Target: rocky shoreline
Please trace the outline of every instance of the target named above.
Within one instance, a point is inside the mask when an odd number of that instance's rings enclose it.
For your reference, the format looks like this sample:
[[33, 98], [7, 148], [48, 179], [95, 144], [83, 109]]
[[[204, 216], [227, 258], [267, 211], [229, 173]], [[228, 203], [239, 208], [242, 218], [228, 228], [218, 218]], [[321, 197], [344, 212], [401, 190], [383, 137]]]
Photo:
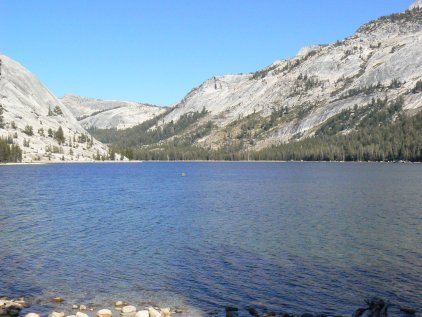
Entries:
[[[65, 310], [53, 311], [47, 315], [34, 311], [22, 313], [24, 310], [28, 310], [31, 305], [25, 298], [11, 299], [4, 297], [0, 297], [0, 317], [16, 317], [20, 316], [29, 317], [128, 317], [162, 317], [181, 316], [179, 317], [208, 315], [232, 317], [274, 317], [278, 316], [283, 317], [329, 317], [325, 314], [318, 314], [316, 315], [308, 313], [298, 314], [284, 313], [262, 310], [252, 307], [247, 307], [241, 310], [237, 307], [231, 306], [227, 306], [220, 310], [213, 310], [205, 312], [201, 314], [194, 314], [179, 308], [147, 306], [136, 307], [124, 301], [116, 301], [112, 307], [98, 309], [84, 305], [71, 305]], [[416, 309], [392, 304], [379, 298], [375, 297], [365, 300], [366, 307], [358, 308], [353, 312], [352, 317], [391, 317], [395, 316], [408, 317], [417, 317]], [[64, 299], [60, 297], [51, 298], [51, 303], [63, 306]], [[343, 315], [332, 315], [335, 317], [343, 317]]]

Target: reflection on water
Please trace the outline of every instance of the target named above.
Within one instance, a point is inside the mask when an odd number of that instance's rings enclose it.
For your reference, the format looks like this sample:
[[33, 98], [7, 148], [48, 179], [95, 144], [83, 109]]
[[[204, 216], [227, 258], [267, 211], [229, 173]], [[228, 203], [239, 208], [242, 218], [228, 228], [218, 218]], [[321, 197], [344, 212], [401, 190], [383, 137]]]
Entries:
[[361, 304], [364, 297], [374, 294], [394, 302], [421, 308], [422, 288], [422, 165], [362, 164], [234, 163], [143, 163], [139, 164], [89, 164], [0, 167], [0, 293], [12, 296], [27, 295], [44, 298], [59, 294], [72, 302], [90, 302], [101, 305], [121, 298], [138, 303], [147, 302], [175, 306], [191, 306], [207, 309], [217, 308], [228, 304], [240, 306], [254, 305], [278, 311], [348, 313]]

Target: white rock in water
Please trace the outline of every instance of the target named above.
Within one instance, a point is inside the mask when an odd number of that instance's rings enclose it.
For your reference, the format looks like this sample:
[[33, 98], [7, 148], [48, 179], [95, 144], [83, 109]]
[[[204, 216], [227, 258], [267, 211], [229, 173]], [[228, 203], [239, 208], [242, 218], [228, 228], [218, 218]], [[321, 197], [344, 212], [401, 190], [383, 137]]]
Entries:
[[148, 310], [141, 310], [136, 313], [136, 317], [149, 317], [149, 314]]
[[119, 307], [124, 306], [124, 302], [122, 301], [116, 301], [115, 304], [116, 307]]
[[12, 301], [6, 301], [6, 303], [4, 305], [5, 308], [10, 308], [18, 310], [22, 310], [23, 309], [23, 305], [20, 304], [16, 302]]
[[39, 317], [41, 316], [35, 313], [29, 313], [24, 316], [26, 317]]
[[148, 308], [149, 316], [152, 317], [161, 317], [161, 313], [159, 311], [152, 307], [150, 307]]
[[65, 316], [64, 312], [53, 312], [48, 316], [51, 317], [63, 317]]
[[112, 317], [112, 313], [111, 310], [107, 309], [102, 309], [98, 311], [97, 314], [98, 317]]
[[87, 313], [77, 312], [76, 315], [76, 317], [89, 317], [89, 315], [85, 314]]
[[124, 306], [122, 309], [122, 313], [125, 314], [136, 313], [136, 308], [135, 306], [127, 305], [129, 306]]
[[69, 315], [66, 317], [76, 317], [76, 315]]
[[80, 305], [79, 308], [79, 310], [87, 310], [87, 307], [84, 305]]
[[171, 312], [170, 308], [161, 308], [160, 311], [162, 315], [163, 316], [167, 317], [170, 316]]
[[22, 305], [24, 307], [26, 304], [25, 300], [22, 298], [20, 299], [15, 301], [15, 303]]
[[78, 305], [72, 305], [72, 309], [78, 309]]

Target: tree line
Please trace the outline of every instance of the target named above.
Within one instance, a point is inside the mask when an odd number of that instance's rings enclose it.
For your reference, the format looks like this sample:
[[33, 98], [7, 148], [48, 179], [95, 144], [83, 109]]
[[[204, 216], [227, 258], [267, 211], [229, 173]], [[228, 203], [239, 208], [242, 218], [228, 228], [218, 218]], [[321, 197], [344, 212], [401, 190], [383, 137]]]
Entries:
[[14, 162], [21, 162], [22, 160], [22, 152], [21, 148], [17, 145], [13, 144], [13, 140], [8, 139], [0, 138], [0, 161], [1, 163]]
[[422, 161], [422, 113], [412, 116], [405, 115], [402, 108], [404, 102], [402, 97], [395, 100], [381, 99], [373, 99], [368, 105], [344, 110], [328, 120], [317, 130], [314, 136], [298, 140], [293, 140], [288, 143], [276, 145], [260, 150], [248, 150], [242, 145], [225, 145], [218, 149], [205, 148], [194, 144], [190, 139], [176, 137], [164, 142], [139, 146], [126, 147], [112, 146], [118, 151], [131, 159], [142, 160], [240, 160], [323, 161]]

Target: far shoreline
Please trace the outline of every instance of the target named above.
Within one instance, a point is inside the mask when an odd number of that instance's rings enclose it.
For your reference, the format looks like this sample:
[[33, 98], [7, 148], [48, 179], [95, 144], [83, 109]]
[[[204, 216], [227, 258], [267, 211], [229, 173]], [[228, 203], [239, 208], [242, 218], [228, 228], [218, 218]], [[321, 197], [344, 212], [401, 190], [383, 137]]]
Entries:
[[263, 160], [142, 160], [132, 160], [130, 161], [56, 161], [52, 162], [48, 161], [30, 162], [18, 162], [0, 163], [0, 166], [21, 166], [44, 165], [54, 165], [77, 164], [128, 164], [151, 163], [308, 163], [317, 163], [324, 164], [322, 163], [337, 164], [421, 164], [422, 162], [402, 161], [305, 161], [303, 160], [299, 161]]

